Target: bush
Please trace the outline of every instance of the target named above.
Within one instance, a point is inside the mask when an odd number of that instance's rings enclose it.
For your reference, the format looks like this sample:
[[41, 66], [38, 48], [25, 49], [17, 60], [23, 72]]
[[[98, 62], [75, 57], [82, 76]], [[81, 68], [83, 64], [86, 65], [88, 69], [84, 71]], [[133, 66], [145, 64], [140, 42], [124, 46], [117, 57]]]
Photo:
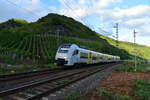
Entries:
[[129, 96], [125, 95], [117, 94], [115, 94], [110, 91], [106, 90], [105, 88], [101, 88], [98, 92], [101, 98], [105, 100], [132, 100]]
[[69, 95], [65, 97], [65, 100], [83, 100], [83, 97], [80, 91], [76, 91], [69, 94]]
[[150, 100], [150, 79], [149, 81], [147, 80], [137, 80], [136, 82], [135, 80], [134, 86], [135, 92], [135, 96], [143, 100]]
[[143, 63], [137, 64], [137, 66], [136, 71], [135, 70], [135, 68], [134, 63], [129, 63], [131, 64], [127, 63], [125, 64], [118, 69], [116, 70], [122, 72], [147, 72], [149, 71], [149, 66], [150, 64], [147, 64]]

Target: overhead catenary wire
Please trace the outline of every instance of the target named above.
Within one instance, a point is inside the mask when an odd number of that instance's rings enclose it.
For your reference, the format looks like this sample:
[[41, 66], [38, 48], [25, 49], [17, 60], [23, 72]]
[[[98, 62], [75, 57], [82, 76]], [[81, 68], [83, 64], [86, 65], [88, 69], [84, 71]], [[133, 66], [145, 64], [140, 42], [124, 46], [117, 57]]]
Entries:
[[[0, 20], [1, 18], [0, 23], [3, 22], [8, 19], [8, 18], [0, 16]], [[2, 22], [2, 20], [3, 20], [3, 21]]]
[[36, 19], [40, 17], [40, 16], [30, 10], [18, 5], [15, 3], [11, 1], [7, 0], [4, 0], [7, 2], [19, 8], [20, 8], [25, 11], [33, 15], [31, 16], [35, 18], [33, 19]]
[[[85, 20], [85, 18], [80, 18], [80, 16], [78, 16], [80, 19], [81, 19], [81, 21], [83, 21], [85, 23], [85, 25], [90, 26], [90, 27], [94, 28], [93, 25], [89, 23], [89, 21], [88, 20]], [[70, 3], [70, 5], [74, 5], [69, 0], [65, 0], [68, 1]], [[87, 5], [88, 9], [87, 10], [90, 9], [89, 4]], [[88, 13], [85, 15], [88, 16]], [[88, 12], [88, 11], [87, 11]], [[75, 12], [76, 13], [76, 12]], [[76, 14], [77, 15], [77, 14]]]
[[[62, 2], [65, 6], [66, 4], [66, 7], [73, 11], [74, 10], [71, 6], [70, 8], [71, 3], [70, 2], [66, 0], [61, 0], [64, 2]], [[74, 12], [75, 16], [81, 20], [84, 24], [87, 24], [87, 22], [85, 22], [85, 20], [79, 16], [76, 12]], [[70, 5], [67, 4], [69, 3]], [[66, 3], [67, 1], [68, 3]]]
[[102, 35], [106, 34], [115, 38], [117, 37], [113, 35], [114, 33], [113, 32], [109, 32], [105, 30], [100, 27], [98, 29], [102, 32], [100, 33], [105, 33]]

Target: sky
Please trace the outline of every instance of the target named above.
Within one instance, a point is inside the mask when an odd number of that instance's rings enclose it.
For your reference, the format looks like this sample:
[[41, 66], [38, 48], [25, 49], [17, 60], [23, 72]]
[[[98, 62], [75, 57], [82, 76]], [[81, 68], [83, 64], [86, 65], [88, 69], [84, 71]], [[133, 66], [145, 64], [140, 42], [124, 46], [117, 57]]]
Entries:
[[136, 43], [145, 45], [150, 46], [150, 0], [0, 0], [0, 22], [3, 22], [9, 19], [14, 18], [22, 19], [26, 20], [30, 22], [33, 22], [46, 15], [49, 13], [55, 13], [71, 17], [81, 22], [85, 25], [89, 27], [93, 30], [99, 33], [112, 38], [115, 38], [115, 28], [114, 28], [117, 22], [119, 25], [119, 39], [120, 41], [124, 41], [133, 42], [134, 38], [133, 37], [133, 30], [137, 31], [136, 38]]

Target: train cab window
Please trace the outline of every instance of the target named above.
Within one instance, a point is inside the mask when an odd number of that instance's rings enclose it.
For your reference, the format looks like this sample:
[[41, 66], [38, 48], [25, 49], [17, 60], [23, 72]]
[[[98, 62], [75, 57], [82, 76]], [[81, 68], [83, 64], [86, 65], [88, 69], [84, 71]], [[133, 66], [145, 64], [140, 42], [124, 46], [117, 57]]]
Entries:
[[73, 55], [77, 55], [79, 52], [79, 50], [75, 50], [73, 54]]
[[68, 50], [61, 50], [61, 49], [57, 52], [62, 53], [68, 53]]
[[61, 48], [70, 48], [71, 44], [64, 44], [66, 45], [62, 45]]

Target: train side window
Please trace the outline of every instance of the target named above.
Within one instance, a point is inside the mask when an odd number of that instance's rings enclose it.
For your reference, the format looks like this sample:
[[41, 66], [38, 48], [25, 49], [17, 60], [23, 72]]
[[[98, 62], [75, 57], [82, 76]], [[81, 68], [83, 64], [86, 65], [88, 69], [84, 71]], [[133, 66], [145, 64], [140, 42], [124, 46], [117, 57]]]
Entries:
[[76, 50], [76, 54], [80, 53], [79, 52], [79, 50]]
[[75, 50], [73, 54], [73, 55], [77, 55], [79, 52], [79, 50]]

